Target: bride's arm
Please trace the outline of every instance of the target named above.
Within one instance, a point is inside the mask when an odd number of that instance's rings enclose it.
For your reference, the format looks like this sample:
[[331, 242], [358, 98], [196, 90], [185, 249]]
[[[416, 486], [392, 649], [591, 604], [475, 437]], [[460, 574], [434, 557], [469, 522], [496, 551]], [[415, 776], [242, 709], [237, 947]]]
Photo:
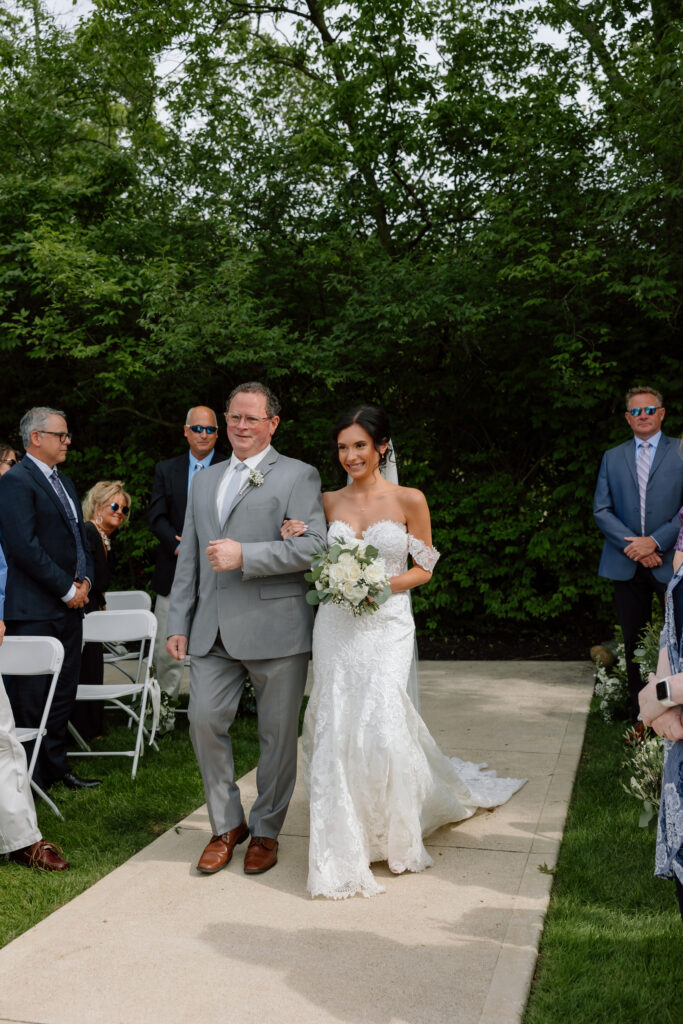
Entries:
[[[433, 567], [438, 556], [432, 547], [431, 522], [427, 501], [421, 491], [411, 488], [401, 488], [401, 506], [406, 518], [406, 525], [408, 533], [417, 544], [411, 542], [411, 548], [428, 549], [428, 556], [424, 560]], [[392, 593], [402, 593], [431, 580], [432, 572], [419, 564], [420, 554], [412, 552], [413, 566], [405, 572], [390, 579]]]

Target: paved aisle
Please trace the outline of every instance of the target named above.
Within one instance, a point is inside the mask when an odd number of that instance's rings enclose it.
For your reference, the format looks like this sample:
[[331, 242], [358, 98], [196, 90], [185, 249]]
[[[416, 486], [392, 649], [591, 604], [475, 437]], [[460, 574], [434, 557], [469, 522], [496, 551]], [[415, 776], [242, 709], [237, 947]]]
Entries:
[[[530, 779], [506, 806], [437, 832], [427, 841], [436, 866], [418, 875], [392, 876], [385, 865], [375, 869], [389, 891], [370, 900], [312, 901], [306, 896], [307, 816], [304, 793], [298, 788], [285, 825], [278, 866], [262, 876], [248, 877], [242, 873], [243, 847], [238, 847], [230, 867], [214, 876], [199, 876], [192, 867], [207, 840], [208, 823], [204, 807], [56, 913], [0, 951], [0, 1020], [57, 1024], [183, 1024], [214, 1021], [239, 1024], [268, 1020], [276, 1024], [504, 1024], [517, 1021], [526, 999], [551, 880], [538, 866], [554, 865], [581, 746], [592, 685], [592, 665], [580, 663], [515, 662], [422, 663], [422, 713], [442, 749], [469, 760], [485, 760], [501, 774]], [[248, 807], [254, 788], [253, 773], [242, 781]], [[144, 763], [138, 781], [154, 766]]]

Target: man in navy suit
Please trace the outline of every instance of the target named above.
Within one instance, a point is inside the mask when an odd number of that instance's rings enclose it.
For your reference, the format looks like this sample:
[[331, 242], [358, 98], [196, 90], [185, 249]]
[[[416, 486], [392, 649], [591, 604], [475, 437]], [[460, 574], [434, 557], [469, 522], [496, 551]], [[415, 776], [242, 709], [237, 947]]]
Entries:
[[[29, 410], [21, 420], [20, 428], [26, 453], [21, 463], [0, 478], [0, 528], [8, 569], [5, 608], [6, 635], [52, 635], [63, 643], [65, 654], [35, 772], [36, 781], [44, 790], [59, 780], [71, 788], [94, 788], [100, 781], [81, 778], [71, 771], [67, 759], [67, 727], [78, 685], [82, 639], [82, 610], [87, 601], [93, 570], [78, 496], [72, 482], [57, 471], [57, 466], [65, 461], [71, 439], [63, 411], [40, 406]], [[15, 719], [22, 726], [38, 726], [42, 714], [49, 680], [47, 676], [21, 677], [7, 676], [4, 681]]]
[[633, 658], [639, 635], [650, 620], [654, 593], [662, 604], [667, 584], [672, 574], [673, 549], [680, 529], [679, 510], [683, 504], [683, 460], [679, 441], [661, 433], [665, 410], [661, 392], [648, 386], [632, 387], [627, 393], [625, 418], [633, 434], [633, 439], [607, 451], [603, 456], [594, 497], [594, 518], [605, 538], [599, 570], [600, 575], [612, 580], [618, 617], [623, 632], [633, 721], [638, 720], [638, 693], [644, 684]]
[[[195, 475], [202, 470], [225, 460], [226, 456], [215, 450], [218, 433], [216, 413], [208, 407], [198, 406], [187, 411], [184, 433], [190, 452], [156, 463], [148, 518], [151, 529], [159, 541], [152, 584], [157, 593], [155, 609], [158, 625], [154, 662], [160, 686], [174, 701], [178, 696], [184, 664], [172, 658], [166, 650], [169, 597], [174, 578], [190, 486]], [[165, 729], [172, 728], [172, 719], [167, 719]]]

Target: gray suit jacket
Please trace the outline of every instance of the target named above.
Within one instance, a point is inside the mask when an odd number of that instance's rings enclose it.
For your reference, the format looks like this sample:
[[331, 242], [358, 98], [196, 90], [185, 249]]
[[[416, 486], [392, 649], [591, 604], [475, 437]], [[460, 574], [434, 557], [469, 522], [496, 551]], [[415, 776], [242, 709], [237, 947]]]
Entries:
[[[222, 529], [218, 519], [216, 495], [226, 464], [213, 465], [195, 477], [190, 491], [175, 576], [171, 592], [167, 634], [189, 636], [189, 654], [203, 657], [211, 648], [219, 631], [226, 651], [237, 660], [278, 658], [308, 651], [311, 646], [313, 611], [304, 598], [308, 587], [303, 577], [315, 553], [326, 545], [326, 530], [318, 472], [308, 464], [282, 456], [273, 448], [257, 467], [265, 479], [261, 486], [243, 485]], [[204, 551], [211, 540], [228, 537], [242, 544], [243, 568], [215, 573]], [[283, 518], [301, 519], [309, 525], [305, 536], [283, 540], [279, 534]]]

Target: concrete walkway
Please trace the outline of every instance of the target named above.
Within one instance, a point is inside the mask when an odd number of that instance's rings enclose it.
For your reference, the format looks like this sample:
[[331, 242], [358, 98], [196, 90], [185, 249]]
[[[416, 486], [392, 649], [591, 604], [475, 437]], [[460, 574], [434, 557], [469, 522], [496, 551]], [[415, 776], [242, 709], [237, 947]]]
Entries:
[[[305, 891], [307, 868], [307, 811], [304, 793], [298, 786], [281, 838], [279, 865], [263, 876], [247, 877], [242, 872], [244, 846], [238, 848], [230, 867], [214, 876], [199, 876], [193, 866], [211, 831], [203, 807], [87, 891], [0, 951], [0, 1021], [48, 1024], [185, 1024], [193, 1022], [320, 1024], [516, 1024], [525, 1005], [552, 878], [545, 870], [555, 863], [581, 747], [592, 686], [591, 663], [507, 662], [422, 663], [421, 669], [422, 714], [443, 751], [470, 760], [487, 761], [499, 774], [530, 778], [528, 784], [503, 807], [438, 831], [427, 841], [436, 866], [418, 875], [393, 876], [383, 864], [374, 869], [389, 891], [368, 901], [360, 897], [341, 902], [309, 899]], [[255, 778], [252, 772], [242, 784], [247, 808], [254, 796]], [[145, 759], [138, 782], [154, 765]]]

